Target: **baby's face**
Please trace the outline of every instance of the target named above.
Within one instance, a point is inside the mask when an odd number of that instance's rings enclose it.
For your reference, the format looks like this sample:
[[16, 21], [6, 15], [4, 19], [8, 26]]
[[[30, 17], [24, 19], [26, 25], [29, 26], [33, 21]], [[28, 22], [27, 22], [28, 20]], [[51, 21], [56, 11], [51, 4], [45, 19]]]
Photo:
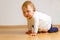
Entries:
[[25, 17], [29, 19], [32, 18], [32, 17], [34, 13], [33, 9], [29, 4], [28, 7], [29, 8], [23, 7], [22, 11], [23, 9], [23, 13]]

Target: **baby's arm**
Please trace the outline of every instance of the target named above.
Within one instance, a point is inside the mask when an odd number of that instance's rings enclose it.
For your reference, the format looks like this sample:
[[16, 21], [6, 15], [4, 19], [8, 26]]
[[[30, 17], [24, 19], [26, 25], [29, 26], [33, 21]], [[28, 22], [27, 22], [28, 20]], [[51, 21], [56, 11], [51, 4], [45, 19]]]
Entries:
[[27, 19], [28, 23], [28, 27], [27, 25], [28, 29], [29, 30], [25, 33], [30, 34], [32, 33], [32, 25], [30, 21], [28, 20]]
[[34, 18], [34, 26], [33, 31], [31, 35], [34, 36], [38, 33], [38, 31], [39, 21], [37, 17], [35, 20]]

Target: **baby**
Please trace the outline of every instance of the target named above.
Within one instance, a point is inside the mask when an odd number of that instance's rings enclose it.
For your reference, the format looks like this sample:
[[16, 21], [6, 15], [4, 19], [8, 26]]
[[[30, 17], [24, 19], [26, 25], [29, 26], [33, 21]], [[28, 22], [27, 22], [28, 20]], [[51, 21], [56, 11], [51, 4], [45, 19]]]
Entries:
[[52, 26], [52, 22], [50, 21], [52, 21], [50, 16], [49, 16], [44, 13], [36, 11], [34, 4], [30, 1], [25, 1], [22, 6], [23, 15], [27, 18], [28, 24], [28, 31], [26, 33], [30, 34], [34, 36], [37, 35], [38, 32], [45, 32], [43, 33], [47, 32], [51, 32], [49, 33], [53, 32], [57, 32], [58, 30], [58, 28], [56, 27], [53, 28]]

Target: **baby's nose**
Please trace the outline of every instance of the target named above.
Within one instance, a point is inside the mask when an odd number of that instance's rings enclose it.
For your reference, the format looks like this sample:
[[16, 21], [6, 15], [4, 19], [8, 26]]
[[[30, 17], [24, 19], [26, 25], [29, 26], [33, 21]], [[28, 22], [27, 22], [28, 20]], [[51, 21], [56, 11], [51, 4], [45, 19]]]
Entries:
[[28, 13], [24, 14], [27, 16], [28, 16]]

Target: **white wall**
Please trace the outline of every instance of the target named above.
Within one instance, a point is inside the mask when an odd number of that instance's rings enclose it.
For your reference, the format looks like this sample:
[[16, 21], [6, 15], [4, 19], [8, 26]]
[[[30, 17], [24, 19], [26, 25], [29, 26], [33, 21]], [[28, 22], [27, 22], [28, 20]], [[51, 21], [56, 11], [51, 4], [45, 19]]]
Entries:
[[[22, 13], [21, 6], [23, 4], [24, 0], [0, 0], [0, 25], [26, 25], [27, 23], [27, 22]], [[60, 17], [59, 19], [60, 15], [60, 0], [31, 0], [35, 5], [37, 10], [40, 11], [44, 12], [52, 17], [52, 23], [55, 24], [60, 24]]]

